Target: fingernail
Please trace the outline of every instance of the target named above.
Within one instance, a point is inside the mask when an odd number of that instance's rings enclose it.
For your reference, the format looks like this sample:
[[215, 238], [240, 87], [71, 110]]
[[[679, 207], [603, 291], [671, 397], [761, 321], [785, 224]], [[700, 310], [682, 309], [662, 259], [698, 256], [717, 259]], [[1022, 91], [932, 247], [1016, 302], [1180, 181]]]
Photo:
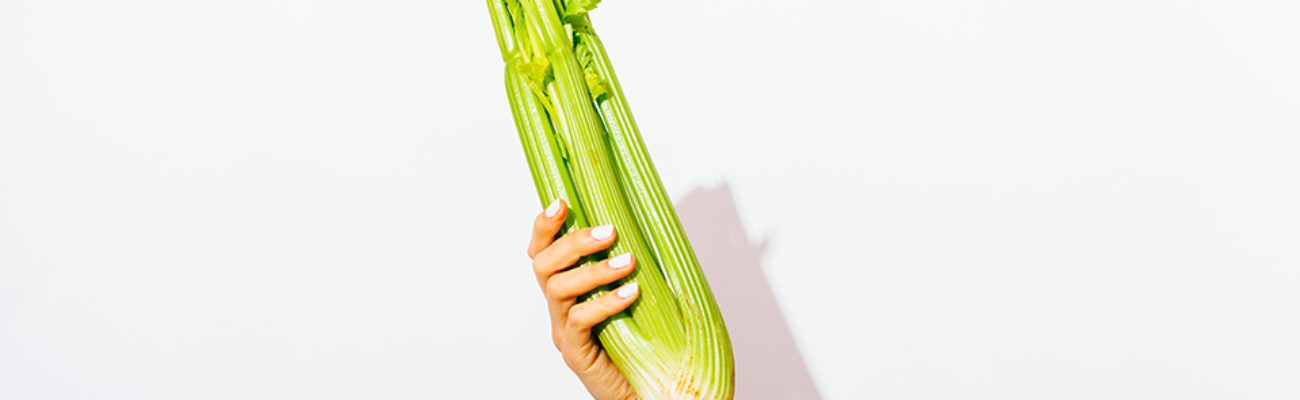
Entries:
[[633, 282], [625, 285], [618, 289], [616, 293], [619, 297], [624, 298], [629, 298], [636, 294], [639, 290], [639, 286], [637, 282]]
[[630, 265], [632, 260], [631, 253], [625, 253], [611, 258], [609, 262], [609, 266], [614, 269], [619, 269], [624, 268]]
[[545, 210], [545, 216], [548, 218], [554, 217], [560, 209], [560, 199], [556, 198]]
[[606, 224], [595, 228], [590, 231], [591, 236], [595, 239], [600, 240], [610, 238], [614, 231], [614, 227], [610, 224]]

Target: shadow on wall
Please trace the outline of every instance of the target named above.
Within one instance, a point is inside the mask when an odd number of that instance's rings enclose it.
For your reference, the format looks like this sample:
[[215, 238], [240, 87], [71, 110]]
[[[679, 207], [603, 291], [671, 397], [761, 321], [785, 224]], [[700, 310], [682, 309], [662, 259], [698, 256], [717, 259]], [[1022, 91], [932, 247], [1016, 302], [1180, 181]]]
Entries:
[[725, 319], [733, 347], [736, 370], [736, 399], [755, 400], [789, 400], [822, 399], [804, 362], [761, 266], [761, 259], [768, 242], [751, 243], [747, 237], [729, 186], [725, 183], [714, 188], [696, 189], [677, 202], [676, 209], [701, 264]]

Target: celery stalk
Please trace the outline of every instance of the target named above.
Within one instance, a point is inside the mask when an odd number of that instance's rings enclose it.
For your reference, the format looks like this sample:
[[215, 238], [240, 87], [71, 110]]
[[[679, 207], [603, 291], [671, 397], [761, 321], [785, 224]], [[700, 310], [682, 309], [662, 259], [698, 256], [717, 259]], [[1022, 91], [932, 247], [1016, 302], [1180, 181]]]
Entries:
[[[623, 281], [637, 281], [642, 288], [638, 302], [596, 328], [597, 338], [640, 397], [648, 399], [731, 399], [735, 370], [723, 319], [671, 203], [646, 150], [609, 60], [586, 15], [598, 0], [488, 0], [488, 6], [505, 64], [505, 83], [518, 132], [542, 205], [563, 197], [571, 209], [564, 233], [586, 226], [614, 224], [620, 236], [608, 252], [636, 254], [639, 267]], [[583, 297], [590, 298], [609, 291], [607, 286]]]

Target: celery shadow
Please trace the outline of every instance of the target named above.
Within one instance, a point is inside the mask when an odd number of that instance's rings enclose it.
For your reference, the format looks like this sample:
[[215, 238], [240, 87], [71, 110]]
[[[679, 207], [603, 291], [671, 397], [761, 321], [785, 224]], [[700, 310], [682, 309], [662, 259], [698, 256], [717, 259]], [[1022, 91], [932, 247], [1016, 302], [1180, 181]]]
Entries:
[[715, 187], [693, 190], [676, 202], [676, 209], [724, 316], [733, 347], [736, 371], [736, 399], [753, 400], [820, 400], [821, 397], [788, 326], [762, 267], [762, 256], [768, 240], [757, 243], [751, 242], [746, 233], [729, 186], [725, 183]]

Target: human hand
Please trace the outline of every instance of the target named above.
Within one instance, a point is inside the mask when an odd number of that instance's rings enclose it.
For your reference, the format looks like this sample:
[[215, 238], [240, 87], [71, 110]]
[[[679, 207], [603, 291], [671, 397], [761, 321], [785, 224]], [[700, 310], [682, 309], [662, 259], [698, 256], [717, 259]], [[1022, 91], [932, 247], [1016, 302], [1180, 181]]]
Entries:
[[616, 281], [630, 274], [635, 266], [635, 259], [630, 253], [615, 256], [597, 263], [589, 263], [570, 269], [582, 257], [607, 248], [613, 244], [616, 235], [612, 225], [581, 229], [555, 240], [567, 216], [567, 203], [558, 199], [536, 217], [528, 251], [536, 277], [548, 304], [553, 342], [565, 361], [596, 400], [624, 400], [637, 398], [630, 386], [591, 333], [592, 327], [631, 305], [639, 294], [637, 283], [630, 283], [599, 297], [578, 303], [578, 297], [599, 287]]

